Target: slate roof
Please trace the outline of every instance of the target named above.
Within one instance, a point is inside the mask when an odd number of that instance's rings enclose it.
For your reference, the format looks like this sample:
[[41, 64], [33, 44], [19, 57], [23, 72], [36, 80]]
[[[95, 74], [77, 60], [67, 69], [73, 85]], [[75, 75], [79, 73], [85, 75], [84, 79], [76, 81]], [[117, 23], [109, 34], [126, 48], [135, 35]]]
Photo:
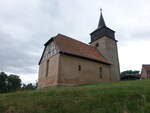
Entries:
[[90, 43], [94, 42], [94, 41], [99, 39], [103, 37], [104, 36], [106, 36], [111, 39], [117, 42], [117, 40], [115, 38], [115, 31], [107, 27], [104, 20], [102, 13], [101, 11], [100, 16], [99, 23], [98, 24], [98, 28], [95, 30], [90, 34], [91, 36], [91, 42]]
[[[46, 46], [53, 40], [58, 47], [60, 51], [60, 53], [73, 56], [76, 57], [84, 58], [85, 59], [94, 61], [99, 62], [110, 65], [111, 64], [113, 63], [110, 62], [105, 58], [104, 57], [96, 48], [90, 45], [86, 44], [82, 42], [69, 37], [61, 34], [56, 35], [58, 36], [53, 37], [47, 42], [45, 43], [45, 47]], [[39, 63], [40, 65], [40, 62]]]
[[105, 23], [102, 13], [102, 11], [100, 17], [99, 21], [98, 28], [106, 27]]

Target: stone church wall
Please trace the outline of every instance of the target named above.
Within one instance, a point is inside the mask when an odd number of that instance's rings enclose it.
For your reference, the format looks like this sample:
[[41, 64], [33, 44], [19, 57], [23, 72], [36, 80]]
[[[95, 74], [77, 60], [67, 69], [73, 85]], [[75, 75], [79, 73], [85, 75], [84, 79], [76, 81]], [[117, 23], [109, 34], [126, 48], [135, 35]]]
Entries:
[[[103, 64], [87, 60], [70, 56], [62, 55], [60, 55], [59, 76], [58, 81], [58, 85], [68, 85], [85, 84], [94, 83], [102, 81], [111, 81], [110, 70], [110, 65]], [[102, 79], [100, 76], [100, 66], [102, 69]]]

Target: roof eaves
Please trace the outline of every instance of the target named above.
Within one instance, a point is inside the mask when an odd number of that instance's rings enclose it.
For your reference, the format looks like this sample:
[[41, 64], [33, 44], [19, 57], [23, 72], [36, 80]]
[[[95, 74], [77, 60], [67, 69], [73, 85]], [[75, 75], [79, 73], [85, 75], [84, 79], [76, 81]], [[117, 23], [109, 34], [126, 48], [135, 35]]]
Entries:
[[95, 29], [94, 31], [90, 33], [90, 35], [97, 31], [98, 30], [104, 29], [105, 28], [110, 30], [114, 32], [115, 34], [115, 31], [105, 26], [103, 26], [103, 27]]
[[[101, 36], [101, 38], [104, 38], [105, 35], [106, 37], [110, 38], [116, 42], [118, 42], [118, 40], [114, 39], [111, 37], [110, 36], [106, 35], [105, 34]], [[88, 43], [91, 44], [92, 43], [92, 41]], [[97, 39], [93, 41], [99, 40]], [[99, 38], [99, 39], [101, 39]]]
[[43, 45], [46, 46], [52, 41], [53, 41], [56, 36], [54, 37], [52, 37]]
[[93, 61], [105, 64], [109, 65], [113, 65], [110, 63], [106, 62], [95, 59], [91, 58], [78, 55], [74, 54], [61, 51], [58, 53], [63, 54], [65, 54], [66, 55], [80, 58]]
[[46, 50], [46, 46], [45, 46], [41, 57], [39, 62], [38, 64], [39, 66], [41, 62], [45, 51]]

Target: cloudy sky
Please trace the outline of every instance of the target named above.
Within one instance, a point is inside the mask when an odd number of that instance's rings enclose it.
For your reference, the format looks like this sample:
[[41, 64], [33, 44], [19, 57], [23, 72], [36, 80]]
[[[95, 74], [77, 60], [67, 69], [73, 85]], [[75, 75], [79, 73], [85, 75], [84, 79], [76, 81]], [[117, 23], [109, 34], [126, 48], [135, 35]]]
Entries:
[[0, 0], [0, 71], [11, 73], [18, 74], [24, 82], [35, 82], [38, 77], [38, 62], [42, 53], [43, 49], [43, 44], [51, 37], [59, 33], [61, 33], [73, 37], [86, 43], [90, 41], [89, 33], [90, 33], [97, 27], [100, 14], [100, 8], [104, 9], [103, 10], [103, 15], [107, 26], [112, 29], [116, 31], [116, 38], [119, 42], [118, 41], [118, 45], [120, 64], [121, 71], [129, 69], [136, 70], [140, 70], [142, 64], [146, 64], [150, 63], [150, 55], [149, 51], [150, 47], [150, 0]]

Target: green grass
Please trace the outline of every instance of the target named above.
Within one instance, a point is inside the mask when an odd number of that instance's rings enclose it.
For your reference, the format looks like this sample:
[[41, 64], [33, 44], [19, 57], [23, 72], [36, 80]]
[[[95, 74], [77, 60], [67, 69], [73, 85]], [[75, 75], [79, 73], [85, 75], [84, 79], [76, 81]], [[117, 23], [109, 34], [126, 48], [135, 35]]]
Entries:
[[104, 83], [100, 83], [89, 85], [84, 85], [72, 87], [65, 87], [51, 88], [42, 90], [30, 91], [19, 92], [6, 94], [0, 94], [0, 113], [150, 113], [150, 80], [141, 80], [137, 81], [126, 81], [120, 82]]

